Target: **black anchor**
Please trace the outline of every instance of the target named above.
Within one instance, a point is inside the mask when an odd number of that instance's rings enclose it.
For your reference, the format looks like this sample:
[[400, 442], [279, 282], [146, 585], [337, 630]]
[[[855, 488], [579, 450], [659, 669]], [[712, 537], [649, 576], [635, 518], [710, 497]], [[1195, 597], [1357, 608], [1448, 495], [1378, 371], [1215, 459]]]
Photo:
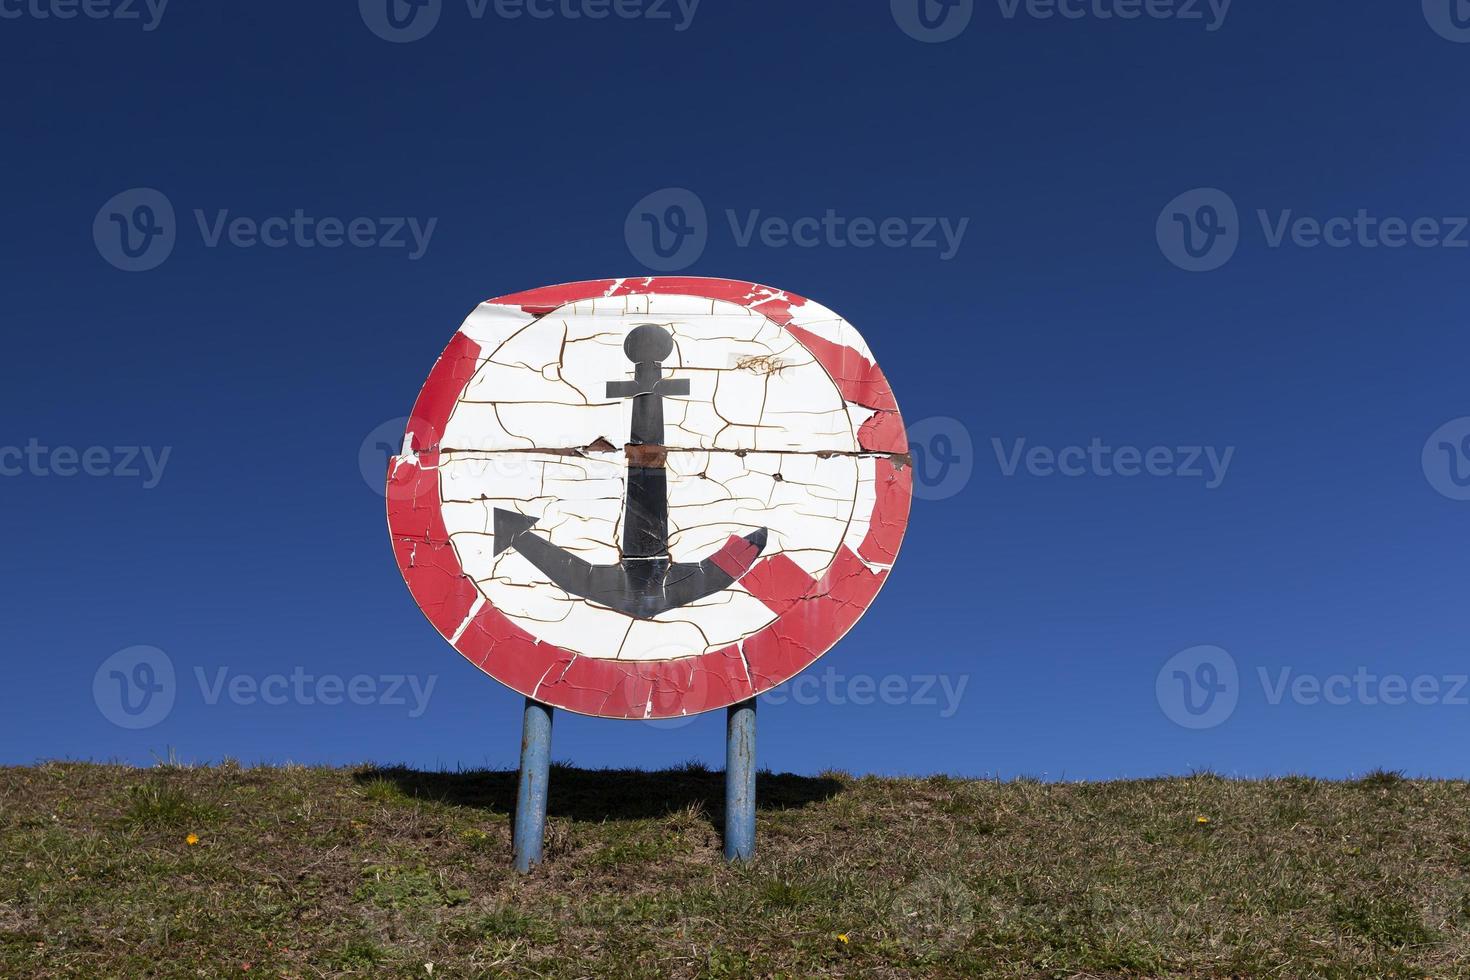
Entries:
[[632, 397], [633, 405], [630, 439], [624, 450], [628, 459], [621, 560], [617, 565], [596, 566], [529, 532], [538, 519], [496, 507], [492, 516], [496, 555], [512, 547], [563, 590], [638, 619], [646, 619], [726, 589], [745, 573], [766, 545], [768, 529], [762, 528], [740, 538], [734, 536], [714, 555], [700, 562], [672, 562], [668, 551], [666, 454], [664, 442], [663, 397], [689, 395], [689, 381], [664, 378], [661, 364], [673, 351], [672, 335], [656, 324], [641, 324], [625, 338], [624, 351], [635, 366], [633, 381], [607, 382], [607, 398]]

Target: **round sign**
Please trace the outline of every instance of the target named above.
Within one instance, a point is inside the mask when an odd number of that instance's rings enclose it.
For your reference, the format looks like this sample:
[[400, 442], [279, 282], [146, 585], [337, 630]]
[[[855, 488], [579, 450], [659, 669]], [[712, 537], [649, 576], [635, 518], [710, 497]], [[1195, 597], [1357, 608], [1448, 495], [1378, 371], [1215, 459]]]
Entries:
[[906, 526], [912, 481], [905, 435], [893, 393], [863, 340], [843, 318], [815, 303], [772, 287], [719, 279], [658, 277], [591, 281], [548, 287], [489, 300], [471, 313], [430, 372], [388, 473], [388, 524], [405, 583], [430, 621], [466, 658], [502, 683], [538, 701], [587, 715], [637, 719], [678, 717], [744, 701], [793, 677], [833, 646], [866, 610], [890, 572]]

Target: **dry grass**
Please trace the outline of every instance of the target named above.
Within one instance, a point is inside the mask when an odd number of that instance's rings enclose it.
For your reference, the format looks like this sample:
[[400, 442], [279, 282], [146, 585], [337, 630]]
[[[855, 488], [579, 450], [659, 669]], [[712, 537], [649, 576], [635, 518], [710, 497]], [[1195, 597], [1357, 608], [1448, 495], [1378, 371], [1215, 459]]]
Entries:
[[750, 868], [726, 867], [720, 857], [721, 776], [696, 766], [660, 773], [553, 770], [547, 863], [525, 879], [507, 870], [514, 774], [307, 769], [155, 768], [52, 764], [0, 771], [0, 976], [432, 976], [497, 975], [537, 977], [788, 976], [1241, 977], [1470, 977], [1470, 788], [1465, 783], [1410, 781], [1385, 773], [1347, 784], [1294, 778], [1249, 783], [1207, 776], [1100, 784], [762, 776], [758, 861]]

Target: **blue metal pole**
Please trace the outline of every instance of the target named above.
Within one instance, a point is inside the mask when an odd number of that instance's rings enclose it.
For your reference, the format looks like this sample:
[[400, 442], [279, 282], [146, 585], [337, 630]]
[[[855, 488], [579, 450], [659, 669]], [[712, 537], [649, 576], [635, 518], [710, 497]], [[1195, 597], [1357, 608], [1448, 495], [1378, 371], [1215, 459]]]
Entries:
[[756, 701], [752, 699], [729, 707], [727, 721], [726, 805], [724, 853], [726, 860], [748, 862], [754, 857], [756, 784], [755, 746]]
[[513, 833], [514, 865], [517, 872], [527, 872], [535, 865], [541, 862], [546, 818], [553, 708], [529, 698], [525, 703], [518, 789]]

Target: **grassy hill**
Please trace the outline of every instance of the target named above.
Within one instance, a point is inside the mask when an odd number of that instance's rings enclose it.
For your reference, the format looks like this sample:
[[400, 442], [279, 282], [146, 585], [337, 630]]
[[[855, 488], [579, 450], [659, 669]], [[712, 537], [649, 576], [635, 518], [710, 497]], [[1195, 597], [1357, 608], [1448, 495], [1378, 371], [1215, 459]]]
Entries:
[[1225, 977], [1470, 976], [1470, 788], [1465, 783], [1410, 781], [1386, 773], [1343, 784], [1296, 778], [1247, 783], [1208, 776], [1098, 784], [761, 776], [758, 860], [751, 868], [728, 868], [720, 858], [721, 776], [698, 767], [654, 773], [553, 769], [546, 864], [527, 878], [508, 870], [513, 772], [428, 773], [386, 769], [120, 767], [52, 764], [0, 770], [0, 976], [558, 976], [1176, 976]]

